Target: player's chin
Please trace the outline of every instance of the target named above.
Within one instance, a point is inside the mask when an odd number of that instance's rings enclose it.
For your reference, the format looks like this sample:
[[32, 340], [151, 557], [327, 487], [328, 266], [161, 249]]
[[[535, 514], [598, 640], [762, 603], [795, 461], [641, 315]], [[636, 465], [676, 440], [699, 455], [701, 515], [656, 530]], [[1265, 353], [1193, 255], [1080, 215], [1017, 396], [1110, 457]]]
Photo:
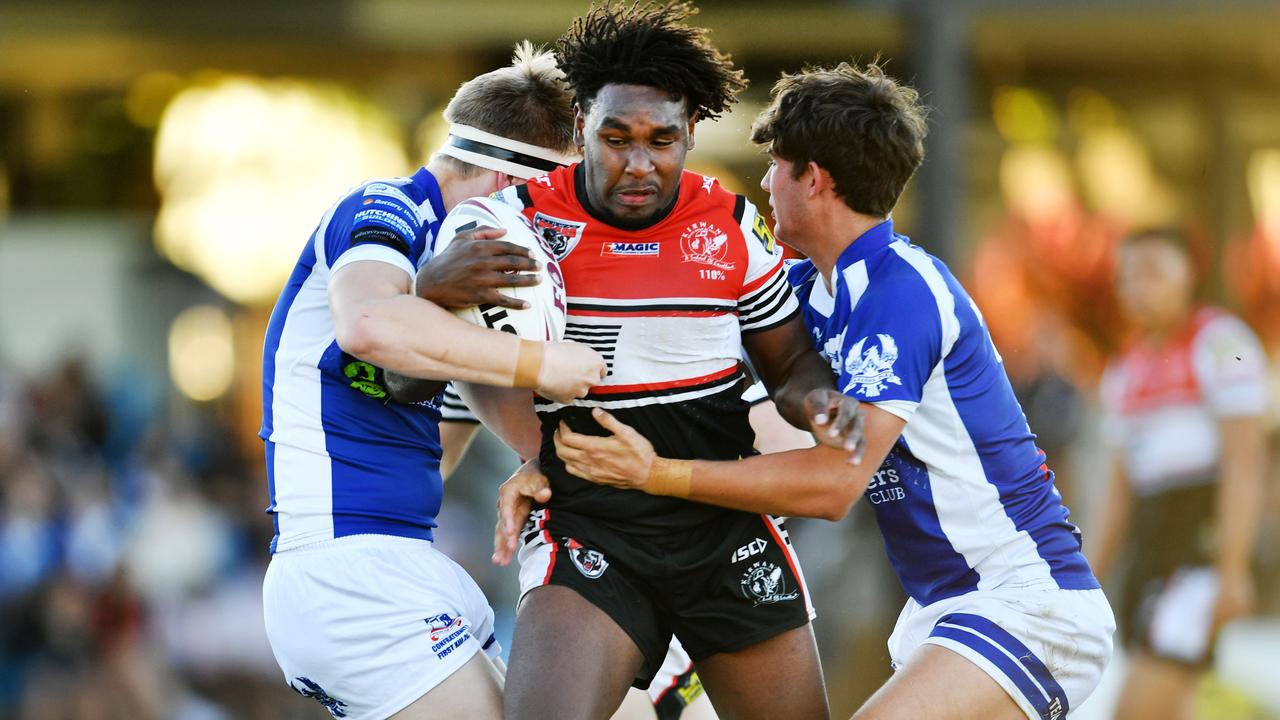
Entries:
[[646, 226], [658, 220], [661, 213], [662, 207], [656, 202], [650, 201], [641, 205], [631, 204], [626, 204], [618, 202], [611, 203], [610, 212], [616, 219], [621, 221], [626, 226]]

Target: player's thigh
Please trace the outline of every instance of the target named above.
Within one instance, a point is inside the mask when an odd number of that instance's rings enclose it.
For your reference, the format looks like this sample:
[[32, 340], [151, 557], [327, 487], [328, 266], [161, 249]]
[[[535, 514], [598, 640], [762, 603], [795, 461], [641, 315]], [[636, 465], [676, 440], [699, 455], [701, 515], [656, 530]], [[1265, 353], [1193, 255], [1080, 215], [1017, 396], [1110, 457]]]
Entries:
[[465, 717], [469, 720], [500, 720], [503, 714], [502, 693], [502, 677], [492, 661], [482, 652], [476, 652], [470, 660], [441, 683], [401, 711], [391, 716], [392, 720], [428, 720], [444, 717]]
[[504, 693], [507, 718], [561, 719], [606, 717], [618, 707], [643, 663], [643, 657], [635, 642], [610, 616], [569, 587], [548, 585], [531, 590], [522, 602], [517, 619]]
[[622, 703], [612, 716], [610, 720], [653, 720], [657, 717], [651, 700], [647, 692], [633, 687], [626, 694]]
[[902, 668], [855, 713], [854, 720], [914, 720], [921, 717], [936, 720], [970, 720], [977, 717], [986, 720], [1024, 720], [1027, 716], [1003, 688], [985, 671], [966, 658], [951, 650], [937, 645], [926, 644], [921, 646]]
[[696, 669], [717, 715], [726, 720], [741, 718], [827, 718], [829, 714], [823, 676], [811, 624], [807, 624], [781, 633], [763, 641], [732, 652], [723, 652], [695, 661]]
[[1192, 710], [1198, 672], [1188, 665], [1164, 659], [1140, 651], [1131, 655], [1125, 680], [1114, 716], [1117, 720], [1189, 720], [1193, 715]]

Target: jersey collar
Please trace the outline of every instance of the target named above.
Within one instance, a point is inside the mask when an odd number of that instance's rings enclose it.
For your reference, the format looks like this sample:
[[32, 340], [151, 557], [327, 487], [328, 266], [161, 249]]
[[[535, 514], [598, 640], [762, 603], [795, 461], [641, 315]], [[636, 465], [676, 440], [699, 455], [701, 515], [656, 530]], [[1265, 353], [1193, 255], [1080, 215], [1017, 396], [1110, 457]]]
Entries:
[[886, 247], [897, 239], [893, 229], [893, 220], [887, 217], [884, 221], [867, 230], [851, 243], [839, 256], [833, 271], [837, 273], [858, 261], [866, 259], [876, 252]]
[[444, 207], [442, 195], [436, 178], [423, 166], [411, 178], [412, 182], [425, 193], [438, 222], [443, 220], [447, 214]]

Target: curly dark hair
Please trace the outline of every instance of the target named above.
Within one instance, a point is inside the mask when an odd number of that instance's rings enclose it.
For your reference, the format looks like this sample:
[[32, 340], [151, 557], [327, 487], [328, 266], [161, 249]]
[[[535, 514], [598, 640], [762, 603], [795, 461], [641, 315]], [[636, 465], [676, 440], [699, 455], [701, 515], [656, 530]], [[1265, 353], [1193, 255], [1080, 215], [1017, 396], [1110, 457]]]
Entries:
[[923, 161], [927, 110], [921, 104], [916, 90], [889, 77], [876, 61], [861, 68], [844, 62], [832, 68], [809, 68], [797, 74], [784, 74], [773, 88], [771, 104], [759, 115], [752, 128], [752, 141], [768, 145], [771, 153], [793, 163], [794, 178], [802, 175], [811, 160], [831, 174], [837, 194], [856, 212], [879, 217], [888, 216], [913, 174]]
[[608, 1], [593, 7], [583, 16], [576, 19], [571, 26], [554, 44], [557, 61], [575, 92], [575, 101], [586, 110], [601, 88], [612, 83], [634, 84], [654, 87], [685, 99], [690, 117], [716, 119], [733, 104], [747, 83], [741, 70], [735, 68], [730, 57], [712, 46], [706, 29], [687, 25], [684, 21], [698, 12], [689, 2], [677, 2], [672, 4], [638, 1], [628, 4], [618, 4]]

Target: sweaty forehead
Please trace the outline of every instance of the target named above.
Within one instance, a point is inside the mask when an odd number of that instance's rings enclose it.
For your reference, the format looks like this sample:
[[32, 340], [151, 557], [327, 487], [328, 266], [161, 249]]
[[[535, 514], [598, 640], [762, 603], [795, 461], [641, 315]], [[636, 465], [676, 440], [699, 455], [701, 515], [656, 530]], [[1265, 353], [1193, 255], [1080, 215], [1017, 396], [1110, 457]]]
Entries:
[[650, 86], [622, 84], [610, 84], [602, 87], [592, 102], [587, 115], [592, 124], [637, 132], [684, 127], [689, 122], [684, 98], [674, 98], [666, 91]]

